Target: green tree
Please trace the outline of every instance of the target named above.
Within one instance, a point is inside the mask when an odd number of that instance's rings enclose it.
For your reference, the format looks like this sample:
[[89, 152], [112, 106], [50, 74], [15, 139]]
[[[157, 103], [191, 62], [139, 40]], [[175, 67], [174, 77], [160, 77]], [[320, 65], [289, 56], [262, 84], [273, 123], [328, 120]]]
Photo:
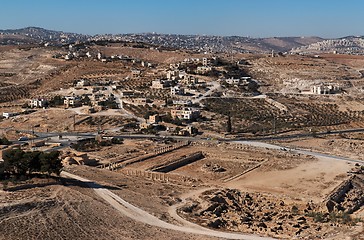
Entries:
[[23, 151], [19, 149], [12, 149], [3, 152], [4, 167], [4, 171], [12, 175], [16, 175], [19, 174], [19, 168], [21, 168], [21, 163], [23, 156]]
[[6, 173], [5, 172], [4, 163], [2, 162], [0, 162], [0, 177], [1, 181], [3, 179], [5, 179]]
[[82, 99], [82, 104], [85, 105], [92, 106], [91, 101], [91, 100], [88, 95], [85, 95]]
[[259, 88], [259, 84], [255, 81], [249, 81], [248, 86], [247, 86], [249, 91], [253, 92], [257, 92]]
[[34, 172], [39, 172], [41, 168], [41, 165], [39, 157], [40, 156], [40, 152], [39, 151], [36, 151], [32, 152], [25, 152], [23, 155], [23, 160], [24, 158], [28, 165], [28, 174], [30, 175]]
[[232, 132], [232, 126], [231, 117], [229, 114], [228, 117], [226, 129], [227, 132], [230, 133]]
[[49, 103], [51, 107], [52, 106], [56, 106], [63, 105], [64, 103], [64, 98], [60, 97], [62, 96], [56, 95], [58, 96], [54, 96], [53, 99], [51, 99]]
[[51, 152], [49, 153], [37, 151], [31, 152], [26, 152], [22, 150], [18, 149], [11, 149], [3, 152], [3, 158], [4, 162], [0, 166], [0, 178], [4, 179], [13, 176], [22, 179], [26, 177], [31, 177], [34, 172], [39, 172], [46, 173], [49, 175], [53, 173], [59, 175], [62, 168], [62, 164], [58, 154], [61, 154], [57, 151]]
[[61, 171], [62, 167], [62, 164], [60, 159], [59, 158], [60, 153], [58, 151], [54, 151], [49, 153], [42, 152], [39, 157], [41, 166], [40, 170], [44, 173], [48, 173], [48, 175], [54, 173], [57, 175], [59, 175]]

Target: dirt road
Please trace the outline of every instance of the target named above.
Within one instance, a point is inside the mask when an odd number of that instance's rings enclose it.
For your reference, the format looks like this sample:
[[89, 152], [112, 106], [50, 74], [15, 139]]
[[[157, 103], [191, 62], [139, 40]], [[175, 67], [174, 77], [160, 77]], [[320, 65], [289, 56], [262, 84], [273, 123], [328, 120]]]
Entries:
[[354, 163], [363, 163], [363, 161], [355, 159], [352, 159], [344, 157], [327, 154], [312, 151], [301, 149], [294, 149], [287, 147], [267, 143], [258, 141], [247, 141], [233, 140], [232, 143], [235, 143], [247, 145], [269, 149], [272, 149], [286, 151], [290, 151], [294, 153], [297, 153], [312, 156], [319, 158], [322, 158], [335, 161], [342, 161]]
[[231, 233], [216, 231], [201, 227], [197, 225], [191, 224], [187, 226], [181, 226], [175, 225], [165, 222], [137, 207], [127, 202], [118, 196], [107, 189], [89, 180], [73, 174], [63, 171], [61, 175], [81, 181], [85, 183], [97, 193], [101, 197], [116, 209], [124, 215], [136, 221], [144, 223], [149, 225], [172, 230], [188, 233], [203, 235], [228, 239], [239, 239], [252, 240], [273, 239], [266, 237], [262, 237], [246, 234]]

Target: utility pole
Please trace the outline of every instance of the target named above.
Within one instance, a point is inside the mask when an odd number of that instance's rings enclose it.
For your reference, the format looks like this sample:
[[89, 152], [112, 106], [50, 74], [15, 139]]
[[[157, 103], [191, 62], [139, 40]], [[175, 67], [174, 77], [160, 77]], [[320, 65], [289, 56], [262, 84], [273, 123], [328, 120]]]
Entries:
[[34, 144], [34, 125], [31, 125], [32, 134], [31, 138], [31, 142], [32, 150], [34, 150], [35, 149]]
[[101, 128], [101, 124], [99, 122], [98, 125], [98, 129], [97, 127], [98, 131], [97, 129], [98, 134], [101, 134], [102, 132]]
[[276, 135], [276, 118], [274, 114], [273, 115], [273, 121], [272, 125], [273, 127], [273, 134]]
[[76, 115], [77, 114], [73, 115], [73, 131], [75, 132], [76, 127], [75, 123], [76, 125]]

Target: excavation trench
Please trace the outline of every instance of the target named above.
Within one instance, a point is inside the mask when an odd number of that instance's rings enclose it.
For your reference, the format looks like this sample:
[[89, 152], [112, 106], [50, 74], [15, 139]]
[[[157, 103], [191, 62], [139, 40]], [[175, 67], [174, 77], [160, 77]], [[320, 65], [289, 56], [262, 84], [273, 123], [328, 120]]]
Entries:
[[166, 173], [173, 171], [184, 166], [202, 159], [204, 158], [203, 152], [199, 151], [197, 152], [196, 152], [178, 159], [165, 163], [164, 164], [155, 166], [151, 169], [150, 170], [155, 172], [159, 172]]

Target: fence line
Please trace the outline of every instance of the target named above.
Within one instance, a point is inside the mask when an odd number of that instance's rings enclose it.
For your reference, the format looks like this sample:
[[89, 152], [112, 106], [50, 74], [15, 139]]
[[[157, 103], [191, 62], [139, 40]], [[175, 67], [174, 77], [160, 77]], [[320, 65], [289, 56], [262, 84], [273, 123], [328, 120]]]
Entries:
[[145, 178], [149, 180], [161, 182], [174, 182], [183, 183], [198, 182], [201, 180], [194, 178], [190, 177], [181, 175], [166, 173], [147, 171], [146, 171], [135, 169], [124, 169], [120, 170], [120, 172], [128, 176], [135, 177], [141, 177]]
[[165, 153], [170, 152], [175, 150], [189, 145], [190, 143], [189, 141], [185, 141], [183, 142], [179, 142], [173, 145], [162, 147], [156, 149], [151, 153], [140, 156], [126, 160], [122, 160], [120, 161], [114, 162], [101, 166], [102, 169], [106, 169], [112, 171], [122, 168], [131, 164], [147, 160], [147, 159], [155, 157], [161, 155]]

